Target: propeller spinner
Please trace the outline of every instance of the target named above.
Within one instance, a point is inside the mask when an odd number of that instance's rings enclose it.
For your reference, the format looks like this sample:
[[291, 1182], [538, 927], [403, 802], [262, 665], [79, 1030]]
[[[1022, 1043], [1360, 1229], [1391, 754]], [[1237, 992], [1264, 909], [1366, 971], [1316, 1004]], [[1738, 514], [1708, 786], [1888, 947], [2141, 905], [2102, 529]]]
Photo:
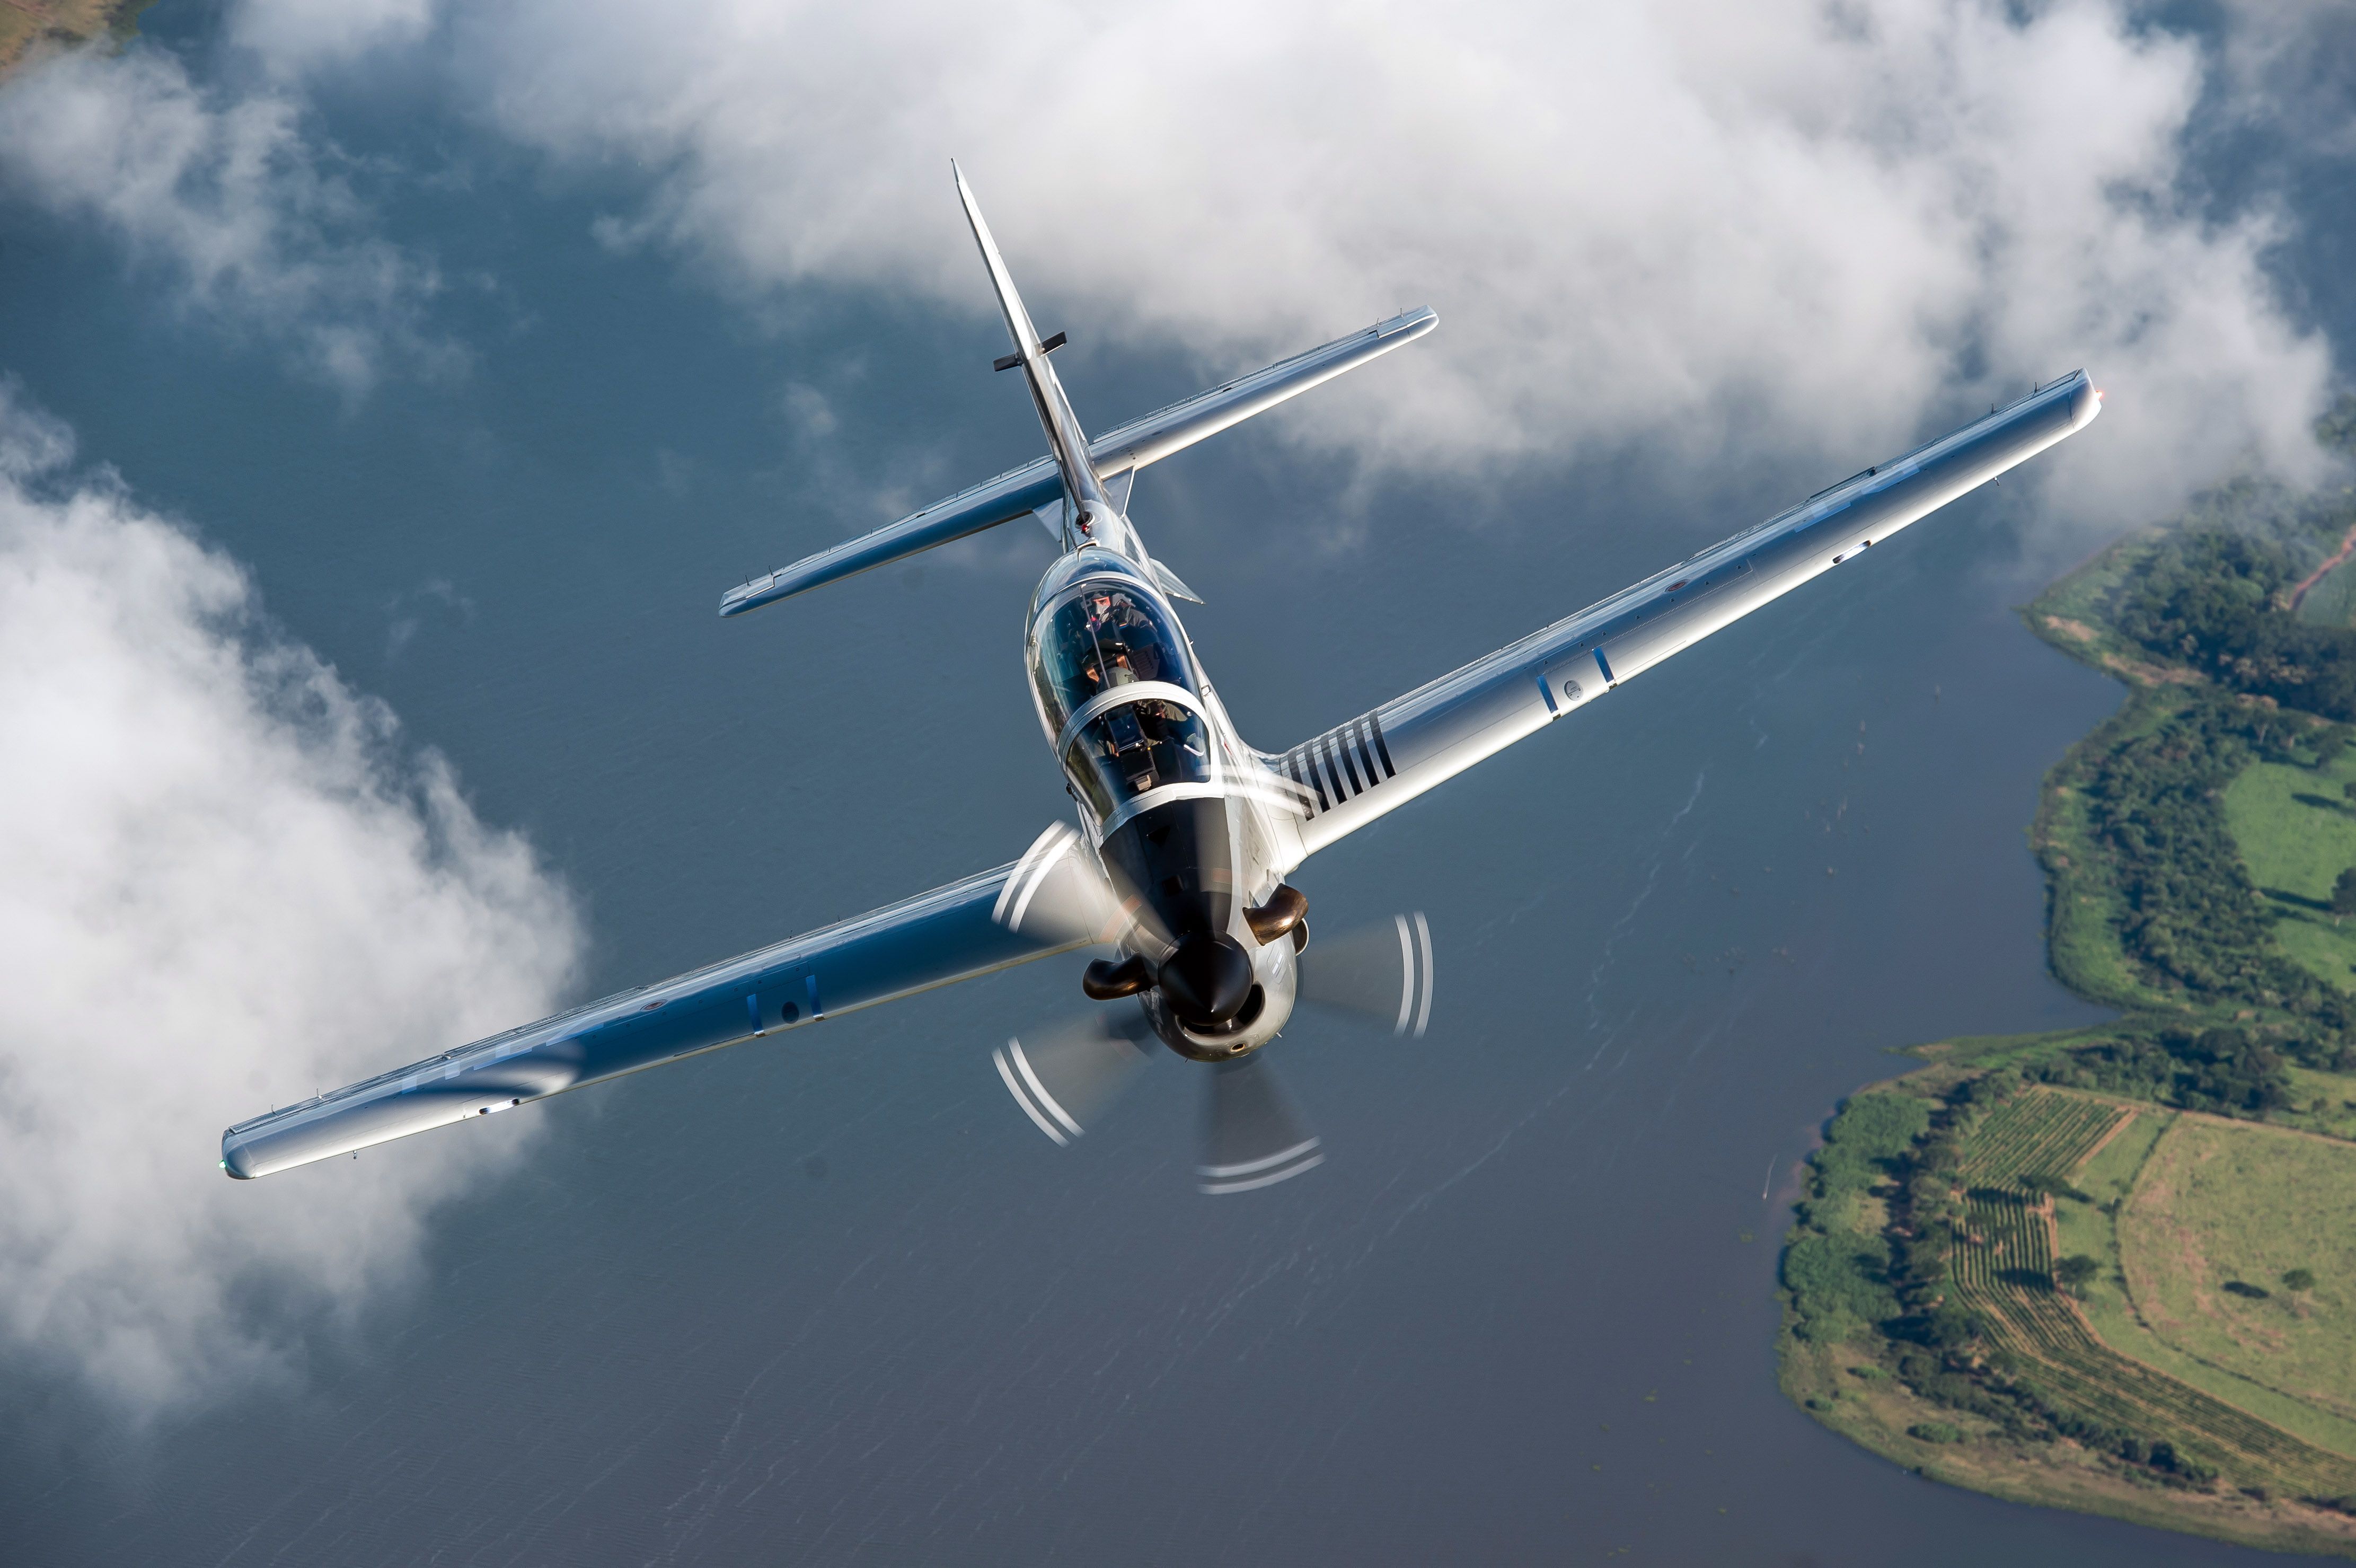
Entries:
[[[1173, 975], [1183, 948], [1155, 967], [1138, 956], [1091, 962], [1083, 988], [1102, 1001], [1138, 996], [1145, 1004], [1138, 1011], [1102, 1009], [1023, 1040], [1014, 1037], [993, 1054], [999, 1076], [1027, 1117], [1057, 1145], [1067, 1145], [1093, 1128], [1150, 1064], [1149, 1041], [1167, 1037]], [[1388, 1026], [1395, 1036], [1423, 1036], [1430, 1016], [1433, 963], [1430, 926], [1419, 911], [1308, 947], [1297, 893], [1281, 927], [1269, 933], [1298, 954], [1299, 998]], [[1303, 1122], [1260, 1048], [1207, 1064], [1198, 1173], [1200, 1191], [1217, 1197], [1275, 1186], [1323, 1163], [1322, 1142]], [[1196, 1057], [1193, 1042], [1175, 1052]]]

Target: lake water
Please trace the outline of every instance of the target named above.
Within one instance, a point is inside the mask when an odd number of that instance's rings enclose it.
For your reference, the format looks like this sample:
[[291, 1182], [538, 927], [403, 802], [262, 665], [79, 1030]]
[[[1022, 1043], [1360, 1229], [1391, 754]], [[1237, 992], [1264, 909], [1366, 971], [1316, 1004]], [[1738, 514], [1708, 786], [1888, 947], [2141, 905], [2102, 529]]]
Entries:
[[[1168, 1058], [1098, 1135], [1058, 1152], [1011, 1104], [988, 1059], [1009, 1033], [1079, 1011], [1076, 960], [1055, 961], [636, 1078], [539, 1109], [552, 1133], [520, 1172], [441, 1216], [423, 1282], [315, 1348], [304, 1380], [134, 1440], [61, 1406], [16, 1407], [0, 1447], [0, 1536], [23, 1563], [2212, 1563], [2255, 1553], [1933, 1487], [1832, 1436], [1775, 1391], [1773, 1274], [1798, 1161], [1840, 1095], [1905, 1067], [1889, 1047], [1959, 1033], [2043, 1029], [2094, 1016], [2044, 972], [2040, 881], [2023, 837], [2040, 774], [2119, 694], [2020, 629], [2022, 520], [2001, 489], [1973, 498], [1313, 861], [1300, 876], [1323, 932], [1420, 908], [1440, 944], [1435, 1026], [1423, 1042], [1305, 1019], [1276, 1050], [1331, 1157], [1314, 1176], [1242, 1201], [1205, 1201], [1191, 1186], [1197, 1084]], [[479, 360], [455, 385], [396, 380], [351, 412], [146, 298], [109, 249], [18, 209], [0, 212], [0, 358], [103, 459], [252, 566], [276, 617], [451, 757], [487, 820], [523, 827], [584, 898], [600, 989], [661, 976], [1012, 858], [1066, 803], [1021, 684], [1019, 618], [1044, 538], [1001, 537], [723, 625], [716, 596], [742, 577], [872, 525], [877, 483], [926, 499], [1031, 455], [1038, 443], [990, 322], [811, 300], [799, 326], [764, 338], [661, 256], [615, 256], [587, 237], [602, 192], [549, 188], [391, 85], [336, 122], [349, 146], [460, 145], [473, 188], [408, 194], [396, 226], [502, 286], [441, 317]], [[1249, 427], [1143, 476], [1139, 525], [1209, 602], [1188, 623], [1247, 736], [1285, 746], [1648, 573], [1835, 476], [1730, 470], [1699, 504], [1635, 470], [1416, 486], [1349, 517], [1331, 499], [1347, 476]], [[1091, 359], [1084, 323], [1065, 323], [1082, 416], [1102, 425], [1194, 388], [1183, 367]], [[837, 435], [813, 445], [785, 412], [789, 381], [833, 400]], [[432, 1160], [431, 1139], [370, 1157]], [[275, 1179], [332, 1186], [334, 1165]], [[1413, 375], [1413, 349], [1366, 374]]]

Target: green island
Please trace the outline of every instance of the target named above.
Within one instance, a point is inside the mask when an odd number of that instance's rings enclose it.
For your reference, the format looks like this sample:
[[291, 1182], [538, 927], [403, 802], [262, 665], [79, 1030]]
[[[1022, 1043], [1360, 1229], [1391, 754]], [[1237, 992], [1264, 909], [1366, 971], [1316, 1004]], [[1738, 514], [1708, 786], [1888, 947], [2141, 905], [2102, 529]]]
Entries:
[[0, 81], [42, 54], [75, 48], [103, 34], [123, 42], [135, 34], [135, 16], [155, 0], [0, 0]]
[[[2305, 492], [2244, 478], [2201, 496], [2184, 517], [2124, 539], [2055, 584], [2022, 613], [2034, 634], [2127, 684], [2119, 712], [2074, 746], [2047, 777], [2029, 836], [2046, 875], [2049, 961], [2066, 986], [2119, 1016], [2068, 1033], [1955, 1039], [1910, 1049], [1927, 1065], [1845, 1101], [1826, 1127], [1783, 1254], [1779, 1371], [1783, 1391], [1825, 1425], [1925, 1477], [2019, 1501], [2088, 1511], [2277, 1550], [2356, 1557], [2356, 489]], [[2322, 422], [2326, 443], [2356, 454], [2356, 397]]]

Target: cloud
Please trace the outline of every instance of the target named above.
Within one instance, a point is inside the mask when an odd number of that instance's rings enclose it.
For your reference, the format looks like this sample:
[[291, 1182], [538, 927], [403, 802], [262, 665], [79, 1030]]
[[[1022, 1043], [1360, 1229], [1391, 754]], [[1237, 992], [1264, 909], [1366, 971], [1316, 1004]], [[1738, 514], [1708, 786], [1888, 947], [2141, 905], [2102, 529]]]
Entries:
[[506, 1117], [390, 1156], [334, 1163], [254, 1184], [230, 1183], [217, 1168], [219, 1133], [228, 1122], [548, 1012], [579, 963], [584, 937], [572, 903], [519, 837], [481, 824], [440, 757], [407, 751], [389, 709], [352, 691], [310, 651], [271, 634], [242, 572], [105, 478], [66, 478], [70, 436], [0, 382], [0, 989], [9, 999], [0, 1071], [0, 1352], [83, 1381], [127, 1411], [146, 1415], [284, 1366], [293, 1337], [324, 1313], [348, 1315], [414, 1265], [423, 1225], [438, 1202], [479, 1185], [515, 1157], [532, 1119]]
[[[358, 397], [395, 360], [429, 373], [447, 372], [464, 362], [457, 349], [424, 332], [423, 311], [441, 285], [431, 262], [386, 241], [340, 171], [336, 151], [305, 138], [302, 101], [277, 88], [236, 94], [199, 90], [176, 55], [137, 45], [118, 55], [94, 46], [48, 63], [0, 91], [0, 188], [54, 211], [95, 223], [124, 245], [136, 263], [169, 279], [184, 309], [282, 347], [305, 372]], [[277, 7], [275, 26], [284, 30], [295, 8]]]
[[1050, 327], [1197, 356], [1209, 374], [1296, 349], [1412, 303], [1438, 306], [1444, 328], [1414, 359], [1312, 401], [1287, 428], [1378, 466], [1468, 471], [1489, 464], [1577, 459], [1648, 441], [1717, 465], [1772, 447], [1839, 463], [1879, 456], [1931, 424], [2083, 363], [2110, 392], [2109, 417], [2069, 460], [2070, 505], [2126, 521], [2245, 459], [2298, 478], [2315, 465], [2308, 428], [2332, 372], [2323, 339], [2288, 317], [2265, 266], [2289, 218], [2260, 203], [2219, 220], [2188, 170], [2188, 141], [2214, 68], [2200, 45], [2105, 0], [1672, 0], [1650, 6], [1269, 4], [1269, 0], [1155, 0], [1096, 10], [1055, 4], [828, 5], [786, 0], [685, 0], [657, 27], [622, 0], [526, 0], [452, 16], [456, 69], [491, 121], [562, 165], [648, 170], [645, 201], [605, 224], [606, 236], [666, 245], [755, 295], [810, 281], [922, 294], [981, 317], [991, 307], [947, 183], [950, 154], [969, 168], [1035, 310]]
[[434, 0], [243, 0], [227, 17], [229, 36], [256, 54], [275, 75], [290, 76], [348, 62], [372, 49], [414, 42], [428, 34], [434, 18]]

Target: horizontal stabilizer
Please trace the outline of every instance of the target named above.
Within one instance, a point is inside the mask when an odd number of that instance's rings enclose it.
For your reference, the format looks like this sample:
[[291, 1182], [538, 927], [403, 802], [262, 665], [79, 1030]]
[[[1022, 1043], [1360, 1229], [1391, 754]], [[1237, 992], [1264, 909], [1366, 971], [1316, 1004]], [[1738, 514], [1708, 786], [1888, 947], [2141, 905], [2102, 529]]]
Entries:
[[[1111, 491], [1121, 493], [1115, 478], [1160, 460], [1421, 336], [1437, 326], [1437, 314], [1426, 308], [1410, 311], [1130, 423], [1089, 444], [1091, 460]], [[729, 617], [885, 564], [1059, 503], [1064, 489], [1054, 458], [1044, 456], [858, 539], [845, 542], [728, 590], [719, 613]]]

